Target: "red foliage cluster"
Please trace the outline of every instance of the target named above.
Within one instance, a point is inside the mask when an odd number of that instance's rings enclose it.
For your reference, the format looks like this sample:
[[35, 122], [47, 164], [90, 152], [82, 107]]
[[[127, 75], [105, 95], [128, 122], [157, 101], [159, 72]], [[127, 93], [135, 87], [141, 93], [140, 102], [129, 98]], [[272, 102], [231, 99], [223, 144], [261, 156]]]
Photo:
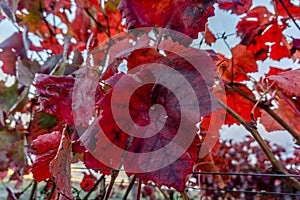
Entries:
[[[258, 72], [258, 61], [289, 59], [296, 61], [300, 58], [300, 38], [289, 38], [283, 33], [295, 19], [299, 19], [300, 7], [287, 0], [274, 0], [275, 14], [263, 6], [253, 7], [252, 1], [240, 0], [181, 0], [177, 1], [169, 0], [142, 1], [136, 0], [110, 0], [106, 1], [66, 0], [58, 1], [52, 0], [0, 1], [1, 20], [8, 19], [18, 28], [17, 32], [0, 44], [0, 57], [2, 71], [16, 78], [15, 83], [8, 88], [2, 80], [0, 84], [0, 137], [4, 142], [0, 148], [0, 171], [5, 172], [11, 169], [15, 172], [11, 179], [21, 182], [23, 176], [31, 172], [35, 180], [40, 181], [48, 180], [47, 192], [56, 186], [53, 199], [58, 191], [64, 199], [74, 199], [71, 187], [71, 163], [82, 161], [86, 168], [108, 175], [112, 170], [107, 161], [113, 157], [118, 157], [125, 162], [123, 166], [128, 175], [134, 175], [145, 183], [153, 182], [159, 186], [168, 186], [182, 192], [185, 188], [188, 177], [193, 171], [224, 171], [270, 173], [269, 164], [259, 148], [251, 146], [252, 140], [241, 144], [229, 143], [225, 144], [218, 142], [211, 147], [205, 146], [205, 141], [218, 136], [219, 125], [209, 129], [212, 118], [225, 125], [241, 124], [241, 122], [218, 107], [211, 109], [212, 100], [223, 102], [254, 128], [258, 118], [268, 131], [285, 129], [280, 121], [269, 115], [265, 108], [269, 108], [297, 134], [292, 134], [298, 145], [300, 132], [298, 124], [300, 114], [299, 70], [288, 69], [284, 71], [272, 68], [265, 78], [253, 81], [249, 73]], [[124, 155], [116, 155], [109, 151], [100, 162], [97, 157], [100, 151], [112, 144], [124, 150], [138, 154], [156, 151], [163, 148], [173, 141], [179, 128], [183, 129], [191, 143], [178, 158], [167, 166], [153, 171], [135, 173], [129, 170], [140, 164], [147, 165], [154, 160], [143, 159], [127, 161]], [[215, 6], [241, 17], [235, 31], [242, 41], [230, 50], [231, 58], [194, 48], [188, 46], [201, 34], [208, 46], [221, 39], [226, 41], [226, 37], [221, 38], [208, 29], [207, 20], [214, 15]], [[157, 82], [140, 86], [140, 82], [146, 82], [157, 75], [145, 65], [149, 63], [167, 66], [183, 76], [194, 90], [196, 101], [183, 106], [179, 103], [183, 99], [192, 99], [192, 94], [184, 89], [185, 82], [177, 82], [176, 92]], [[273, 190], [272, 179], [246, 177], [247, 181], [238, 177], [215, 177], [215, 183], [206, 177], [202, 177], [199, 184], [214, 186], [252, 190]], [[95, 105], [82, 106], [74, 104], [74, 87], [84, 71], [98, 76], [100, 80], [88, 79], [83, 84], [89, 95], [83, 98], [95, 97]], [[156, 130], [154, 126], [139, 132], [138, 128], [154, 123], [159, 125], [161, 121], [165, 123], [154, 136], [142, 138], [134, 138], [128, 134], [128, 130], [140, 135], [147, 135]], [[84, 191], [89, 191], [97, 181], [91, 174], [84, 174], [81, 186]], [[117, 107], [117, 111], [121, 116], [129, 110], [130, 117], [135, 123], [130, 124], [125, 116], [120, 126], [114, 116], [112, 107]], [[161, 162], [172, 157], [173, 153], [184, 147], [178, 145], [155, 160]], [[150, 114], [158, 103], [164, 108], [166, 116]], [[128, 88], [137, 88], [131, 96], [127, 110], [122, 107], [128, 94]], [[250, 153], [256, 156], [259, 166], [254, 167], [246, 158]], [[150, 32], [136, 32], [131, 36], [130, 29], [152, 27]], [[101, 126], [103, 130], [87, 128], [92, 119]], [[143, 196], [153, 196], [153, 188], [146, 186], [144, 190]], [[293, 162], [298, 166], [299, 160], [284, 160], [279, 161], [285, 166]], [[201, 157], [201, 147], [211, 150], [208, 155]], [[122, 73], [119, 68], [126, 60], [127, 74]], [[115, 100], [118, 106], [112, 105], [113, 93], [118, 89], [118, 96]], [[170, 32], [168, 38], [157, 28], [165, 28]], [[81, 120], [72, 112], [76, 109], [83, 115]], [[100, 137], [103, 131], [107, 135], [108, 143]], [[125, 84], [117, 88], [118, 83], [121, 79], [126, 80]], [[189, 113], [181, 114], [184, 106], [188, 107]], [[92, 91], [91, 84], [96, 81], [96, 90]], [[251, 90], [246, 83], [251, 82], [254, 86]], [[167, 45], [172, 51], [162, 51]], [[8, 187], [10, 197], [15, 195]], [[199, 64], [200, 68], [196, 69], [193, 62]], [[92, 70], [85, 71], [88, 65]], [[207, 193], [212, 196], [221, 194]], [[195, 126], [199, 122], [200, 130]], [[83, 138], [81, 130], [86, 133]], [[121, 126], [127, 127], [127, 132]]]

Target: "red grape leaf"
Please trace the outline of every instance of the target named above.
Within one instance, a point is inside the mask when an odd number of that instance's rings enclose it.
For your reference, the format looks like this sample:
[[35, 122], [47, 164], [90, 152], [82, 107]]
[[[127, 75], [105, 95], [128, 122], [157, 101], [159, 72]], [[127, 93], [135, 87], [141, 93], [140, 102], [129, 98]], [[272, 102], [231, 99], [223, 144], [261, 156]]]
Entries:
[[[231, 88], [228, 86], [225, 87], [226, 95], [226, 99], [223, 99], [223, 95], [219, 97], [219, 92], [215, 90], [215, 94], [221, 101], [226, 102], [227, 106], [229, 107], [242, 117], [248, 122], [252, 122], [251, 112], [255, 104], [237, 92], [234, 88]], [[253, 98], [255, 98], [254, 94], [252, 92], [246, 85], [242, 84], [235, 84], [235, 86], [249, 96]], [[231, 115], [227, 114], [225, 120], [225, 124], [229, 125], [229, 126], [235, 123], [240, 124], [238, 121], [234, 119]], [[258, 109], [255, 109], [253, 114], [255, 118], [259, 117], [260, 113]], [[243, 104], [239, 103], [243, 101]]]
[[[226, 111], [222, 110], [218, 110], [216, 111], [211, 113], [210, 116], [206, 116], [201, 120], [201, 124], [200, 128], [201, 132], [200, 133], [201, 137], [204, 142], [202, 143], [200, 151], [199, 156], [201, 159], [206, 156], [208, 152], [210, 152], [214, 153], [218, 152], [220, 145], [219, 138], [220, 136], [219, 131], [224, 123], [226, 115]], [[213, 93], [215, 90], [214, 88]]]
[[289, 57], [291, 56], [290, 51], [286, 46], [279, 43], [276, 43], [271, 46], [270, 58], [272, 58], [274, 60], [279, 60], [285, 57]]
[[[299, 122], [300, 118], [299, 114], [299, 108], [298, 110], [298, 114], [284, 99], [279, 98], [278, 101], [278, 108], [275, 110], [273, 111], [280, 117], [292, 128], [299, 134], [300, 134], [300, 129]], [[262, 111], [262, 114], [260, 122], [263, 124], [267, 131], [273, 131], [280, 130], [284, 130], [284, 128], [279, 124], [268, 114], [264, 111]], [[287, 99], [291, 104], [295, 106], [295, 105], [292, 100], [288, 99]]]
[[0, 180], [2, 180], [3, 181], [6, 177], [8, 173], [8, 171], [1, 171], [0, 174]]
[[57, 122], [56, 118], [46, 113], [42, 112], [38, 112], [33, 115], [33, 119], [31, 123], [30, 130], [30, 136], [32, 140], [36, 139], [38, 136], [55, 131], [59, 130], [62, 126]]
[[216, 41], [216, 38], [214, 34], [209, 30], [208, 25], [209, 24], [206, 24], [205, 28], [204, 39], [205, 37], [205, 42], [210, 45]]
[[160, 186], [164, 185], [170, 187], [172, 187], [180, 191], [183, 191], [185, 186], [185, 181], [186, 176], [192, 172], [194, 163], [190, 158], [188, 154], [186, 153], [177, 160], [166, 167], [159, 170], [153, 171], [155, 172], [141, 173], [136, 174], [135, 173], [136, 177], [140, 178], [146, 183], [149, 181], [153, 181], [159, 185]]
[[280, 74], [281, 73], [286, 72], [291, 70], [291, 68], [286, 69], [282, 69], [274, 67], [270, 67], [270, 69], [268, 73], [264, 75], [267, 77], [274, 75]]
[[146, 1], [128, 0], [124, 0], [120, 3], [119, 7], [122, 13], [123, 18], [126, 18], [126, 23], [129, 29], [137, 28], [142, 27], [152, 27], [156, 26], [160, 27], [169, 28], [178, 31], [187, 35], [194, 39], [198, 37], [198, 32], [204, 31], [206, 22], [208, 18], [214, 15], [214, 9], [213, 5], [214, 1], [186, 1], [182, 0], [176, 1], [169, 0], [157, 1]]
[[36, 155], [36, 158], [32, 166], [31, 172], [33, 173], [33, 177], [38, 181], [42, 181], [52, 177], [49, 170], [49, 166], [51, 161], [53, 160], [57, 153], [58, 148], [60, 144], [61, 136], [61, 132], [59, 131], [54, 131], [54, 132], [38, 136], [35, 140], [33, 140], [31, 148], [31, 152]]
[[249, 10], [252, 5], [252, 0], [217, 0], [219, 7], [224, 10], [230, 10], [234, 13], [238, 14], [239, 15], [243, 14]]
[[[263, 32], [255, 36], [249, 45], [248, 49], [252, 51], [254, 54], [256, 59], [261, 60], [262, 60], [266, 59], [268, 55], [266, 54], [270, 53], [270, 57], [274, 60], [279, 60], [284, 57], [290, 57], [290, 53], [289, 49], [285, 46], [280, 44], [285, 40], [284, 36], [285, 37], [282, 33], [282, 31], [286, 28], [287, 24], [283, 22], [283, 25], [276, 24], [278, 23], [273, 21], [271, 25], [266, 25], [264, 31], [263, 29], [259, 30]], [[269, 43], [273, 43], [270, 50], [269, 49]]]
[[[96, 179], [92, 174], [88, 174], [84, 172], [84, 176], [81, 183], [80, 182], [80, 187], [85, 191], [87, 192], [91, 190], [93, 187], [96, 181]], [[96, 188], [93, 189], [96, 190]]]
[[[207, 156], [202, 159], [199, 160], [195, 167], [195, 171], [208, 172], [229, 172], [229, 168], [224, 158], [218, 155], [215, 155], [211, 153], [210, 152]], [[216, 175], [214, 177], [213, 175], [214, 181], [215, 182], [216, 182], [220, 188], [224, 188], [226, 185], [226, 183], [230, 182], [231, 179], [230, 176], [226, 176]], [[206, 175], [201, 175], [204, 176]]]
[[60, 121], [69, 125], [74, 125], [72, 114], [72, 93], [75, 80], [73, 77], [61, 76], [52, 76], [40, 74], [36, 78], [36, 83], [34, 84], [37, 90], [39, 97], [39, 101], [41, 106], [41, 110], [47, 113], [56, 117], [58, 121]]
[[[298, 6], [292, 3], [291, 0], [282, 0], [283, 3], [289, 12], [294, 18], [295, 19], [300, 19], [300, 14], [299, 16], [300, 11], [300, 7], [298, 2]], [[286, 12], [284, 8], [281, 4], [279, 0], [275, 0], [276, 10], [278, 14], [286, 18], [289, 18], [289, 16], [287, 12]]]
[[26, 57], [26, 51], [25, 51], [22, 37], [22, 33], [14, 33], [14, 34], [0, 44], [0, 59], [3, 63], [2, 68], [3, 72], [4, 72], [11, 75], [16, 75], [16, 65], [17, 57], [20, 56], [21, 58]]
[[238, 23], [237, 27], [237, 31], [238, 35], [242, 38], [241, 44], [245, 45], [249, 45], [253, 40], [253, 39], [256, 35], [260, 35], [266, 28], [269, 25], [273, 23], [277, 23], [277, 22], [273, 16], [273, 14], [268, 11], [266, 7], [259, 6], [252, 9], [248, 11], [246, 16], [242, 18], [242, 20]]
[[[243, 45], [238, 45], [232, 49], [232, 59], [228, 59], [224, 58], [220, 61], [218, 63], [218, 70], [219, 74], [222, 78], [223, 79], [229, 82], [231, 82], [233, 75], [233, 82], [240, 82], [246, 80], [248, 80], [247, 73], [253, 72], [257, 72], [258, 68], [257, 67], [256, 61], [252, 52], [247, 49], [247, 46]], [[233, 67], [232, 65], [233, 62]]]
[[268, 77], [268, 80], [273, 81], [275, 81], [276, 85], [280, 90], [282, 92], [286, 95], [289, 96], [295, 96], [299, 97], [300, 95], [299, 86], [300, 88], [300, 69], [295, 69], [297, 70], [292, 70], [274, 75]]
[[86, 168], [91, 169], [93, 169], [95, 171], [99, 171], [103, 174], [108, 175], [110, 175], [111, 171], [109, 167], [105, 165], [95, 158], [92, 154], [88, 152], [84, 152], [83, 159], [83, 163], [85, 164]]
[[50, 173], [53, 177], [56, 185], [61, 195], [62, 195], [67, 199], [74, 199], [72, 194], [71, 187], [71, 168], [72, 150], [72, 146], [69, 134], [66, 129], [68, 128], [64, 128], [60, 142], [60, 144], [56, 155], [53, 159], [50, 164]]
[[[90, 129], [84, 134], [82, 138], [88, 138], [89, 146], [92, 138], [96, 138], [97, 142], [93, 145], [95, 150], [92, 152], [95, 157], [100, 159], [107, 163], [111, 163], [111, 158], [117, 158], [121, 159], [124, 155], [118, 152], [108, 150], [112, 143], [122, 149], [137, 153], [141, 153], [152, 152], [162, 148], [172, 141], [176, 135], [179, 124], [183, 121], [182, 127], [185, 130], [183, 134], [192, 134], [186, 136], [184, 140], [190, 139], [192, 142], [191, 148], [184, 148], [186, 152], [168, 165], [153, 172], [139, 173], [136, 175], [144, 181], [154, 180], [159, 185], [166, 185], [175, 188], [179, 190], [183, 190], [185, 176], [190, 173], [193, 165], [198, 156], [199, 146], [199, 139], [196, 135], [197, 129], [195, 124], [200, 121], [200, 116], [193, 122], [189, 121], [199, 115], [194, 106], [199, 108], [202, 116], [209, 115], [211, 111], [209, 91], [214, 83], [215, 72], [214, 69], [214, 64], [206, 52], [193, 49], [182, 51], [180, 56], [167, 51], [168, 59], [162, 56], [156, 57], [151, 54], [149, 58], [143, 53], [140, 62], [136, 61], [138, 55], [131, 57], [136, 49], [132, 49], [133, 52], [126, 53], [124, 57], [128, 62], [129, 69], [134, 69], [144, 62], [152, 62], [164, 64], [170, 68], [174, 69], [187, 79], [194, 90], [189, 92], [185, 89], [181, 88], [183, 84], [178, 79], [175, 83], [181, 86], [175, 89], [176, 95], [164, 86], [156, 84], [145, 84], [134, 91], [130, 98], [129, 105], [129, 113], [134, 123], [130, 123], [126, 117], [124, 108], [127, 109], [124, 100], [130, 91], [129, 89], [139, 85], [141, 81], [154, 80], [154, 73], [146, 66], [137, 71], [130, 71], [130, 75], [117, 74], [105, 81], [112, 87], [99, 103], [102, 110], [101, 114], [97, 120], [102, 129], [100, 133], [97, 128]], [[151, 121], [158, 123], [166, 122], [158, 134], [150, 136], [149, 138], [133, 138], [126, 134], [119, 126], [125, 125], [127, 130], [136, 134], [147, 135], [147, 134], [156, 133], [157, 127], [150, 127], [144, 131], [134, 128], [136, 124], [143, 126], [150, 124], [150, 116], [148, 111], [157, 108], [149, 109], [155, 104], [159, 104], [164, 107], [168, 117], [164, 118], [165, 114], [154, 112], [155, 116]], [[133, 167], [138, 169], [141, 165], [149, 166], [149, 161], [142, 158], [130, 157], [127, 153], [124, 163], [125, 170], [130, 172]], [[194, 93], [199, 101], [183, 106], [189, 110], [188, 114], [180, 114], [179, 100], [177, 98], [177, 94], [185, 99], [193, 99], [188, 96]], [[120, 118], [112, 114], [112, 94], [115, 90], [116, 84], [120, 82], [120, 78], [125, 82], [119, 85], [118, 95], [114, 101], [114, 107]], [[156, 162], [164, 160], [169, 157], [173, 157], [179, 149], [173, 149], [160, 156], [155, 158]], [[196, 61], [204, 63], [200, 67], [201, 73], [205, 74], [206, 82], [196, 69], [190, 62]], [[121, 125], [117, 126], [115, 120], [121, 120]], [[101, 134], [105, 134], [109, 141], [102, 138]], [[163, 72], [163, 68], [161, 69], [157, 66], [158, 71]], [[109, 155], [104, 151], [110, 151]], [[181, 144], [176, 143], [178, 148]], [[112, 166], [119, 164], [113, 163]], [[136, 165], [137, 162], [142, 164]]]
[[[147, 138], [133, 139], [131, 145], [127, 146], [130, 137], [122, 131], [119, 127], [115, 125], [115, 120], [111, 110], [111, 95], [114, 89], [114, 84], [108, 94], [104, 96], [103, 100], [100, 105], [104, 109], [99, 122], [104, 132], [111, 142], [123, 149], [137, 153], [151, 152], [161, 148], [168, 144], [176, 134], [180, 118], [184, 121], [189, 121], [185, 118], [189, 118], [193, 112], [189, 113], [189, 116], [181, 116], [177, 107], [178, 102], [172, 93], [162, 86], [156, 86], [152, 84], [147, 84], [137, 89], [131, 97], [130, 102], [129, 110], [132, 118], [135, 123], [141, 125], [145, 125], [149, 124], [150, 119], [148, 111], [152, 105], [156, 103], [164, 106], [168, 115], [165, 127], [157, 135]], [[138, 173], [137, 176], [142, 178], [143, 182], [151, 180], [156, 181], [158, 185], [166, 185], [177, 189], [182, 190], [184, 186], [184, 178], [190, 171], [197, 156], [199, 141], [194, 135], [195, 139], [193, 144], [188, 151], [173, 163], [161, 169], [152, 172], [142, 173]], [[201, 92], [205, 93], [205, 89], [202, 87], [201, 78], [190, 68], [182, 60], [173, 58], [172, 61], [178, 65], [174, 68], [190, 78], [191, 84], [197, 84], [197, 93], [201, 102], [203, 115], [207, 114], [211, 111], [206, 111], [208, 102], [206, 101], [206, 97]], [[125, 76], [127, 85], [122, 84], [120, 89], [124, 94], [118, 92], [118, 97], [117, 104], [122, 104], [128, 91], [127, 87], [133, 87], [138, 82], [130, 75], [117, 74], [106, 82], [111, 83], [115, 83], [116, 81], [111, 79], [117, 79]], [[128, 157], [124, 165], [125, 170], [129, 169], [138, 162], [145, 164], [149, 160], [132, 161], [138, 158], [132, 158]], [[104, 143], [100, 136], [94, 154], [99, 155], [102, 148], [105, 148], [112, 143]], [[156, 130], [149, 128], [146, 132], [140, 133], [133, 126], [129, 125], [127, 120], [124, 117], [124, 124], [130, 129], [138, 134], [150, 134]], [[189, 133], [196, 133], [197, 131], [195, 124], [185, 122], [184, 129]], [[144, 70], [137, 74], [140, 80], [147, 78], [151, 78], [151, 71]], [[122, 118], [124, 110], [124, 106], [120, 106], [117, 112]], [[123, 155], [110, 155], [114, 153], [112, 151], [107, 159], [116, 156], [120, 157]], [[165, 159], [173, 153], [169, 152], [160, 159]], [[155, 119], [159, 122], [163, 116], [156, 116]], [[185, 66], [185, 68], [181, 68], [178, 66]], [[111, 127], [106, 125], [111, 123]], [[176, 152], [178, 150], [174, 149], [172, 151]], [[167, 66], [172, 66], [171, 63]], [[204, 88], [207, 88], [206, 83]], [[178, 91], [185, 92], [178, 89]], [[206, 105], [204, 106], [204, 101]]]

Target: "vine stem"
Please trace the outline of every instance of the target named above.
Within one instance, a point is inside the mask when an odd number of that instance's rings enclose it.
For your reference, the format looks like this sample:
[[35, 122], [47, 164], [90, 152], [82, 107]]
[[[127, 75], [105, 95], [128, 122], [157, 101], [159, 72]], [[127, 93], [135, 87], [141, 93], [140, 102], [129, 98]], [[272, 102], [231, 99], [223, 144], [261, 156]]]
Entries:
[[182, 199], [185, 200], [189, 200], [189, 198], [185, 189], [184, 188], [183, 192], [181, 192]]
[[112, 170], [111, 173], [111, 178], [107, 191], [105, 195], [104, 200], [108, 200], [111, 192], [113, 188], [115, 181], [119, 173], [119, 171], [117, 170]]
[[93, 186], [83, 198], [82, 200], [88, 200], [88, 199], [91, 194], [95, 189], [101, 182], [104, 178], [106, 176], [104, 175], [100, 175], [102, 176], [98, 179], [97, 180], [95, 184]]
[[47, 199], [47, 200], [51, 200], [55, 190], [56, 186], [57, 185], [53, 182], [55, 181], [53, 181], [51, 190], [49, 195]]
[[[218, 102], [226, 111], [229, 114], [242, 124], [252, 135], [260, 146], [270, 161], [273, 167], [281, 173], [285, 174], [289, 174], [288, 172], [282, 165], [275, 157], [273, 153], [268, 147], [266, 143], [264, 141], [257, 129], [252, 127], [249, 123], [246, 122], [243, 118], [230, 108], [224, 103], [222, 101], [218, 101]], [[298, 182], [296, 178], [292, 177], [286, 177], [287, 181], [291, 183], [297, 190], [300, 190], [300, 182]]]
[[131, 190], [135, 182], [136, 178], [136, 177], [134, 174], [128, 186], [122, 199], [122, 200], [126, 200], [129, 194], [129, 193]]
[[30, 193], [29, 200], [34, 200], [35, 198], [37, 188], [38, 182], [35, 180], [34, 180], [31, 192]]
[[140, 178], [138, 180], [138, 187], [137, 191], [136, 200], [140, 200], [141, 188], [142, 182]]
[[[275, 120], [284, 128], [291, 134], [296, 141], [297, 144], [300, 145], [300, 135], [291, 127], [278, 115], [271, 109], [267, 106], [262, 103], [258, 103], [257, 105], [261, 108], [265, 110], [268, 114], [272, 116], [273, 119]], [[258, 102], [255, 99], [251, 97], [243, 91], [238, 88], [233, 84], [230, 86], [237, 91], [240, 94], [244, 97], [251, 101], [252, 102], [256, 104]]]
[[155, 183], [156, 188], [159, 190], [164, 197], [165, 200], [170, 200], [169, 196], [160, 188], [162, 187], [160, 187]]

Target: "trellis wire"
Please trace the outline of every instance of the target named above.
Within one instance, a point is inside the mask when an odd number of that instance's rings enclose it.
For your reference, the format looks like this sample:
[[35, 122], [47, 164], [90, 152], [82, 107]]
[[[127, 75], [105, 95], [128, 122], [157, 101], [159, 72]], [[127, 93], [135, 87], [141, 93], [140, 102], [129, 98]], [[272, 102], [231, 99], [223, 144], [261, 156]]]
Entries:
[[[239, 176], [252, 176], [269, 177], [276, 177], [280, 178], [291, 177], [300, 178], [300, 175], [294, 174], [278, 174], [268, 173], [270, 174], [264, 173], [248, 173], [230, 172], [193, 172], [190, 174], [199, 175], [197, 174], [204, 175], [221, 175], [226, 176], [224, 175], [230, 176], [234, 175]], [[109, 168], [92, 168], [90, 169], [97, 170], [112, 170]], [[87, 168], [81, 167], [72, 167], [72, 169], [78, 169], [83, 170], [83, 169], [87, 170]], [[119, 171], [125, 171], [124, 169], [120, 169]]]
[[192, 174], [209, 175], [229, 175], [246, 176], [252, 176], [269, 177], [277, 177], [281, 178], [290, 177], [300, 178], [300, 175], [294, 174], [271, 174], [261, 173], [263, 174], [257, 173], [244, 173], [228, 172], [193, 172]]
[[210, 188], [193, 187], [189, 186], [187, 188], [195, 190], [200, 190], [211, 191], [220, 192], [220, 193], [224, 192], [241, 193], [246, 193], [256, 195], [260, 194], [263, 195], [270, 195], [275, 196], [284, 195], [295, 196], [299, 196], [300, 198], [300, 194], [292, 193], [273, 192], [268, 192], [264, 190], [258, 191], [242, 190], [234, 190], [226, 189]]

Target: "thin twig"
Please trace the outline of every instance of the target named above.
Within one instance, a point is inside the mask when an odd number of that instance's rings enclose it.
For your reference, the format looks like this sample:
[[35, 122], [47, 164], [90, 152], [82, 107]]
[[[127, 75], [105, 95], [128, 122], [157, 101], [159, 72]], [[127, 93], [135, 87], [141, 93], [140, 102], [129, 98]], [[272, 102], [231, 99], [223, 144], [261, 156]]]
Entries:
[[140, 200], [141, 188], [142, 182], [140, 178], [138, 180], [138, 187], [137, 191], [136, 200]]
[[20, 196], [26, 192], [31, 186], [34, 182], [34, 180], [33, 180], [26, 186], [27, 187], [23, 189], [19, 194], [19, 196]]
[[84, 8], [84, 9], [89, 16], [90, 18], [91, 16], [91, 18], [95, 23], [98, 27], [100, 31], [104, 32], [108, 37], [110, 37], [109, 33], [106, 31], [104, 26], [99, 22], [98, 22], [89, 10], [88, 8]]
[[105, 195], [104, 200], [108, 200], [113, 187], [116, 179], [119, 173], [119, 171], [117, 170], [112, 170], [111, 173], [111, 178], [107, 191]]
[[54, 181], [52, 183], [52, 187], [49, 195], [47, 199], [47, 200], [51, 200], [53, 195], [56, 188], [56, 185]]
[[182, 199], [185, 200], [189, 200], [189, 198], [185, 189], [183, 190], [185, 191], [181, 192]]
[[[225, 104], [221, 101], [218, 101], [218, 102], [226, 111], [229, 114], [242, 124], [252, 135], [260, 146], [270, 161], [273, 167], [281, 173], [285, 174], [289, 174], [288, 172], [282, 165], [275, 157], [273, 153], [268, 147], [266, 143], [264, 141], [257, 129], [254, 128], [248, 123], [239, 115]], [[293, 177], [286, 177], [287, 180], [298, 190], [300, 190], [300, 183]]]
[[29, 200], [33, 200], [37, 198], [35, 198], [38, 182], [35, 180], [34, 180], [31, 192], [29, 198]]
[[164, 197], [165, 200], [170, 200], [169, 196], [155, 183], [155, 185]]
[[253, 107], [251, 111], [251, 113], [254, 117], [255, 108], [256, 109], [258, 105], [261, 101], [264, 96], [268, 93], [273, 86], [275, 82], [272, 82], [272, 83], [264, 92], [261, 96], [259, 100], [257, 100], [257, 101]]
[[[258, 103], [258, 106], [263, 109], [270, 115], [271, 115], [274, 120], [275, 120], [284, 128], [291, 134], [296, 141], [297, 144], [300, 145], [300, 135], [291, 127], [278, 115], [271, 109], [269, 107], [262, 103]], [[241, 90], [233, 84], [230, 86], [237, 91], [241, 95], [254, 103], [258, 102], [253, 98], [251, 97], [243, 91]]]
[[129, 194], [129, 193], [131, 190], [135, 182], [136, 178], [136, 177], [134, 174], [126, 190], [124, 195], [123, 196], [122, 200], [126, 200]]
[[100, 189], [98, 197], [99, 200], [103, 200], [105, 196], [106, 191], [105, 178], [105, 176], [100, 183]]
[[82, 200], [88, 200], [89, 197], [95, 189], [101, 182], [104, 178], [105, 176], [106, 175], [101, 175], [101, 176], [96, 182], [93, 186], [83, 198]]
[[282, 0], [279, 0], [280, 3], [285, 11], [293, 22], [298, 29], [300, 30], [300, 26], [299, 26], [294, 18], [287, 8]]

